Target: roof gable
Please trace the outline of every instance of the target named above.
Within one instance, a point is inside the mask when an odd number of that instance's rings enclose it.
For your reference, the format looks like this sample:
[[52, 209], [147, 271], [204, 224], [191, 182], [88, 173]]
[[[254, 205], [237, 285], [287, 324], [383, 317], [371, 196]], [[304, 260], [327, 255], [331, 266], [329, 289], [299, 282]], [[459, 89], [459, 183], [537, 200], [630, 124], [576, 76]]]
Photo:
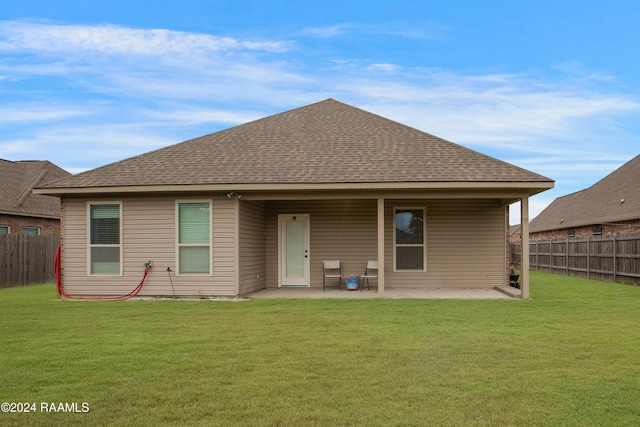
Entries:
[[530, 232], [539, 232], [543, 231], [561, 229], [631, 220], [640, 218], [640, 154], [589, 188], [556, 199], [530, 223]]
[[43, 195], [33, 194], [33, 188], [54, 180], [71, 176], [70, 174], [48, 161], [11, 161], [0, 159], [0, 182], [4, 183], [0, 187], [0, 213], [6, 214], [49, 217], [59, 218], [60, 202], [58, 198]]
[[434, 136], [332, 99], [323, 101], [164, 148], [83, 173], [47, 186], [51, 188], [83, 188], [98, 187], [237, 184], [300, 184], [430, 182], [517, 182], [550, 183], [549, 179]]

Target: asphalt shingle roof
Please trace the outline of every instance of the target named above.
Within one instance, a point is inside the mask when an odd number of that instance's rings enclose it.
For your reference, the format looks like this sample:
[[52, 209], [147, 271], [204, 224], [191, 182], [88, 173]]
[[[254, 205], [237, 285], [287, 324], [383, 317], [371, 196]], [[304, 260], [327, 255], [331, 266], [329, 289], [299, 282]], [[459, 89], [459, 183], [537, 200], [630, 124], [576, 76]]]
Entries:
[[530, 232], [537, 232], [632, 220], [640, 218], [640, 154], [589, 188], [556, 199], [533, 220], [530, 225]]
[[50, 188], [78, 188], [124, 186], [149, 186], [203, 184], [372, 183], [405, 182], [517, 182], [550, 183], [550, 179], [407, 126], [332, 99], [327, 100], [281, 113], [95, 169], [46, 186]]
[[5, 214], [49, 217], [60, 218], [60, 200], [56, 197], [33, 194], [32, 189], [47, 182], [70, 176], [71, 175], [48, 161], [11, 161], [0, 159], [0, 213]]

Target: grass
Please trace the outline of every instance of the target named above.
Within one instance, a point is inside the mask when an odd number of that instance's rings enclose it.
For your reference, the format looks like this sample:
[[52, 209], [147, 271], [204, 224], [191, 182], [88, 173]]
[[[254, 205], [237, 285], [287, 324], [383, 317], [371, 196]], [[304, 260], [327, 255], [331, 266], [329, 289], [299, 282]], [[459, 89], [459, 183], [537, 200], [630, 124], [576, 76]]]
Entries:
[[[36, 402], [37, 413], [0, 413], [0, 425], [275, 426], [419, 426], [423, 425], [518, 426], [564, 425], [569, 426], [628, 426], [640, 424], [640, 315], [640, 291], [637, 287], [531, 272], [531, 300], [253, 300], [242, 302], [178, 301], [73, 302], [57, 300], [53, 284], [0, 290], [0, 402]], [[89, 413], [40, 413], [40, 403], [89, 403]]]

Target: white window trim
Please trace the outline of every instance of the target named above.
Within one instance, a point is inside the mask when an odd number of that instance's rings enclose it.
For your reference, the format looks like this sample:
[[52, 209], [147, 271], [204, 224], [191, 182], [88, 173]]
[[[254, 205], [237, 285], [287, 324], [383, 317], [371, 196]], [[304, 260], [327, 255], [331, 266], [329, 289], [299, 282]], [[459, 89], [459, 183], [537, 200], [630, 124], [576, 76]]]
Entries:
[[[427, 221], [426, 206], [397, 206], [393, 208], [393, 272], [405, 273], [426, 272], [427, 270], [427, 244], [426, 225]], [[405, 244], [397, 245], [396, 232], [396, 223], [397, 211], [404, 211], [406, 210], [422, 210], [423, 214], [423, 242], [421, 245], [413, 244]], [[423, 269], [398, 269], [396, 261], [397, 253], [396, 246], [405, 247], [423, 247]]]
[[[123, 218], [123, 206], [122, 201], [89, 201], [86, 208], [87, 228], [87, 275], [97, 277], [112, 277], [123, 276]], [[119, 205], [119, 246], [118, 244], [120, 257], [119, 262], [119, 274], [97, 274], [91, 272], [91, 247], [112, 247], [117, 245], [98, 245], [100, 244], [92, 245], [91, 242], [91, 207], [97, 205]]]
[[11, 234], [11, 226], [7, 225], [4, 225], [0, 224], [0, 227], [6, 227], [7, 229], [7, 233], [6, 233], [7, 235]]
[[[213, 275], [213, 203], [212, 199], [183, 199], [175, 201], [175, 267], [177, 276], [188, 276], [205, 277]], [[182, 246], [204, 246], [201, 244], [179, 244], [179, 205], [182, 203], [202, 203], [206, 201], [209, 205], [210, 214], [209, 221], [209, 240], [208, 244], [209, 248], [209, 273], [184, 273], [180, 272], [180, 258], [179, 260], [180, 253], [179, 248]]]

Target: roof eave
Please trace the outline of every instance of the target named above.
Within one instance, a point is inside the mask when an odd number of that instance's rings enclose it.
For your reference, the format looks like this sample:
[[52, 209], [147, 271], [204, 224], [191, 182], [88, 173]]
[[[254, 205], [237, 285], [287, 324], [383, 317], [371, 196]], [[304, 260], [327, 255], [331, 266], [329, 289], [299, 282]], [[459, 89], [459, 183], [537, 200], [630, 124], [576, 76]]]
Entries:
[[588, 227], [598, 225], [624, 225], [625, 222], [636, 221], [640, 219], [640, 215], [629, 215], [627, 216], [622, 216], [614, 218], [597, 218], [573, 222], [562, 222], [560, 226], [556, 227], [550, 226], [530, 229], [530, 233], [538, 233], [556, 231], [568, 230], [576, 228]]
[[154, 185], [81, 187], [76, 188], [68, 187], [52, 187], [36, 188], [32, 191], [37, 194], [61, 197], [67, 195], [109, 194], [118, 193], [161, 193], [247, 191], [300, 191], [363, 190], [430, 190], [495, 189], [521, 190], [530, 196], [551, 189], [554, 185], [554, 181], [497, 182], [493, 181], [489, 182], [473, 181], [475, 182], [408, 182], [320, 183], [227, 183], [218, 184]]
[[51, 219], [55, 219], [59, 220], [60, 219], [60, 215], [51, 214], [43, 213], [19, 212], [20, 211], [8, 211], [0, 210], [0, 215], [7, 215], [14, 216], [29, 217], [42, 218]]

